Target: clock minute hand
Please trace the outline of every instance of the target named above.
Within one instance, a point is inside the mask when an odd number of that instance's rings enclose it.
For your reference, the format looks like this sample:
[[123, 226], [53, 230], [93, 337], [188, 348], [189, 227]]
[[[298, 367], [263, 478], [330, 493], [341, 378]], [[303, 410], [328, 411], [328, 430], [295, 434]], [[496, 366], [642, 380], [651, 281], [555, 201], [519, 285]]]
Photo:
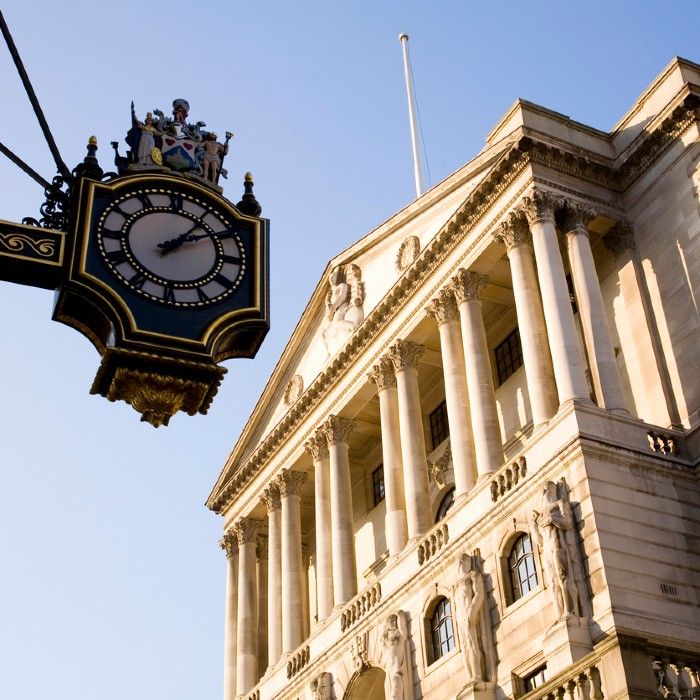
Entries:
[[196, 240], [200, 237], [193, 237], [192, 232], [201, 226], [195, 223], [189, 230], [165, 242], [157, 244], [157, 247], [161, 249], [161, 254], [164, 255], [181, 246], [186, 242], [193, 240]]

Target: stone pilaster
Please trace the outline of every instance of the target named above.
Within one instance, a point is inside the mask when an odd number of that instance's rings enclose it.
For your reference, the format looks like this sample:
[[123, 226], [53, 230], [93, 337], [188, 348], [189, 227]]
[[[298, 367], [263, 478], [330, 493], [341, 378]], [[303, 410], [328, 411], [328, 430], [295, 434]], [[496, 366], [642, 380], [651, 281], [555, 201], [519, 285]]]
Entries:
[[531, 195], [523, 198], [521, 208], [529, 223], [532, 237], [548, 339], [558, 394], [559, 403], [574, 399], [585, 402], [590, 402], [582, 351], [577, 333], [555, 226], [555, 209], [559, 204], [554, 195], [545, 191], [535, 190]]
[[460, 268], [449, 286], [458, 304], [462, 334], [463, 350], [466, 367], [466, 377], [469, 395], [472, 427], [476, 456], [476, 465], [479, 478], [500, 467], [504, 460], [492, 375], [492, 371], [481, 305], [481, 292], [488, 283], [488, 278], [471, 271]]
[[442, 290], [438, 296], [432, 300], [425, 311], [437, 321], [440, 338], [446, 403], [455, 483], [455, 496], [458, 497], [467, 493], [474, 486], [476, 471], [476, 460], [470, 408], [470, 400], [467, 385], [465, 361], [460, 328], [459, 313], [454, 295], [447, 290]]
[[380, 417], [386, 510], [385, 527], [388, 551], [391, 556], [396, 555], [405, 547], [407, 540], [407, 528], [403, 470], [401, 450], [397, 387], [396, 378], [391, 361], [384, 357], [371, 369], [367, 376], [377, 388], [380, 406]]
[[348, 439], [355, 426], [355, 422], [339, 416], [331, 415], [321, 427], [320, 432], [326, 440], [329, 452], [330, 469], [331, 521], [333, 588], [335, 606], [342, 605], [351, 599], [357, 592], [357, 583], [355, 563], [352, 499]]
[[236, 695], [237, 657], [237, 620], [238, 598], [237, 584], [238, 574], [238, 548], [237, 537], [234, 531], [228, 530], [224, 535], [220, 543], [221, 548], [225, 550], [227, 561], [226, 594], [225, 607], [224, 670], [224, 700], [235, 700]]
[[537, 280], [530, 234], [526, 220], [520, 215], [513, 213], [498, 227], [494, 238], [506, 246], [510, 266], [518, 324], [534, 426], [545, 424], [556, 411], [558, 403], [543, 309]]
[[303, 640], [303, 583], [302, 579], [303, 573], [301, 545], [301, 531], [300, 500], [301, 490], [308, 477], [306, 473], [287, 470], [285, 468], [277, 478], [281, 496], [282, 544], [281, 558], [282, 576], [282, 653], [290, 653], [299, 646]]
[[574, 202], [567, 202], [564, 221], [570, 266], [583, 333], [589, 360], [592, 378], [596, 396], [600, 406], [612, 411], [625, 412], [621, 383], [612, 343], [608, 321], [591, 249], [587, 225], [596, 215], [595, 211], [581, 204]]
[[432, 524], [432, 516], [429, 499], [427, 462], [419, 393], [417, 364], [424, 351], [421, 345], [405, 340], [399, 340], [388, 349], [387, 356], [392, 363], [396, 377], [397, 383], [401, 448], [404, 471], [404, 481], [408, 534], [411, 539], [419, 537], [427, 531]]
[[304, 445], [305, 450], [312, 457], [314, 468], [315, 506], [316, 572], [316, 592], [318, 616], [319, 622], [325, 619], [333, 612], [333, 585], [332, 560], [330, 471], [328, 445], [324, 436], [317, 431]]

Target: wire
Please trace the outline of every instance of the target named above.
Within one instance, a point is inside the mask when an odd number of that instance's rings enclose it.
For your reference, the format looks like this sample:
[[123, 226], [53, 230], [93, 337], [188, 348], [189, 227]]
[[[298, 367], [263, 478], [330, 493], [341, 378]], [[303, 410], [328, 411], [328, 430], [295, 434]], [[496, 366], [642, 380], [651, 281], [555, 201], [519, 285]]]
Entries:
[[2, 153], [29, 176], [46, 189], [51, 189], [51, 184], [40, 175], [24, 161], [18, 156], [3, 144], [0, 141], [0, 152]]

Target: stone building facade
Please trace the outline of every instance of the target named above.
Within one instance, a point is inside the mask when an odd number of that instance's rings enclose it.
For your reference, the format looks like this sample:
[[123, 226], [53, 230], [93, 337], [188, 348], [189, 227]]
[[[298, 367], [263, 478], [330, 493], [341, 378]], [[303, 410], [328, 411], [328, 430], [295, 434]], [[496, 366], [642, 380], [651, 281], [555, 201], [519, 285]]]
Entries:
[[608, 134], [519, 99], [498, 123], [475, 158], [330, 262], [206, 504], [225, 518], [222, 545], [226, 554], [225, 699], [450, 699], [594, 700], [621, 698], [700, 698], [700, 574], [698, 468], [700, 450], [700, 66], [675, 58]]

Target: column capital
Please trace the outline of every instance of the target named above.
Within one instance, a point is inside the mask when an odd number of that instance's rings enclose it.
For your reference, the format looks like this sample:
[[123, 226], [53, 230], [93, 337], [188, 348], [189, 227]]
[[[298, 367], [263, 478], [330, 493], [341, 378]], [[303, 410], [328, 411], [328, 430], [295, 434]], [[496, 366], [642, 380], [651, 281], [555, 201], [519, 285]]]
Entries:
[[527, 221], [521, 213], [515, 212], [511, 212], [506, 219], [499, 226], [494, 234], [494, 240], [505, 245], [508, 251], [517, 246], [531, 243], [531, 236]]
[[447, 288], [440, 291], [436, 297], [429, 303], [425, 310], [428, 315], [436, 320], [439, 325], [458, 319], [459, 315], [454, 295]]
[[609, 250], [617, 257], [627, 250], [634, 250], [636, 246], [634, 237], [634, 233], [628, 221], [624, 220], [620, 220], [607, 232], [603, 238], [604, 245]]
[[319, 429], [324, 436], [328, 445], [340, 443], [347, 443], [350, 435], [356, 426], [356, 422], [352, 420], [339, 416], [331, 415]]
[[236, 534], [238, 543], [239, 546], [250, 543], [254, 543], [258, 532], [262, 526], [262, 521], [251, 517], [241, 517], [234, 523], [233, 528]]
[[279, 489], [282, 497], [295, 496], [300, 496], [302, 487], [306, 483], [308, 476], [306, 472], [301, 472], [283, 469], [278, 478]]
[[230, 558], [236, 554], [238, 550], [237, 534], [231, 528], [224, 533], [223, 538], [219, 541], [219, 545], [225, 552], [227, 558]]
[[258, 534], [256, 541], [256, 552], [258, 560], [268, 560], [268, 539], [267, 535], [262, 534]]
[[488, 277], [466, 269], [460, 268], [450, 282], [449, 288], [453, 294], [458, 304], [465, 301], [480, 300], [482, 290], [488, 285], [489, 281]]
[[530, 225], [545, 221], [549, 221], [554, 222], [555, 210], [558, 204], [558, 199], [554, 194], [544, 190], [536, 189], [529, 195], [526, 195], [522, 200], [518, 208], [525, 216]]
[[304, 444], [304, 449], [311, 457], [314, 462], [316, 462], [327, 457], [328, 455], [328, 445], [326, 439], [319, 428]]
[[396, 379], [392, 362], [387, 356], [383, 356], [371, 369], [367, 374], [369, 380], [376, 385], [378, 392], [390, 387], [396, 386]]
[[280, 509], [281, 503], [280, 489], [278, 483], [272, 482], [269, 486], [265, 488], [260, 498], [263, 503], [265, 504], [268, 512]]
[[564, 199], [564, 206], [562, 212], [562, 228], [566, 234], [580, 234], [588, 236], [588, 232], [587, 225], [598, 215], [594, 209], [583, 203], [577, 202], [572, 200]]
[[387, 355], [392, 363], [396, 373], [411, 369], [415, 369], [418, 361], [425, 351], [424, 347], [411, 341], [398, 339], [389, 349]]

